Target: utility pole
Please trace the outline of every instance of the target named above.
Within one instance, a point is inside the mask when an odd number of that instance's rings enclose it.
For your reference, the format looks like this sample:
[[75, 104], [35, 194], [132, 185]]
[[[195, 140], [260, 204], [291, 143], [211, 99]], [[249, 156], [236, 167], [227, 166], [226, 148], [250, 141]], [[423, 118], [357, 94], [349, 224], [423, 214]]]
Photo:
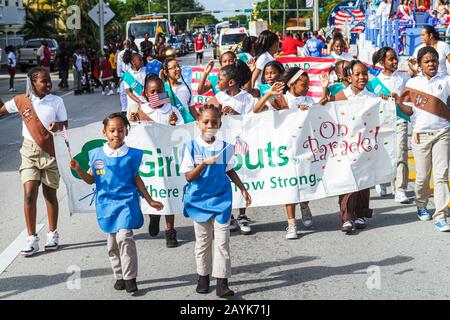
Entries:
[[285, 29], [286, 13], [286, 0], [284, 0], [283, 15], [283, 39], [285, 36]]
[[270, 27], [272, 23], [271, 18], [271, 4], [270, 0], [268, 0], [268, 15], [269, 21], [269, 25]]
[[315, 31], [319, 30], [319, 25], [320, 27], [319, 20], [319, 0], [314, 0], [313, 15], [313, 30]]
[[100, 37], [100, 54], [103, 54], [104, 40], [104, 4], [103, 0], [99, 0], [99, 11]]
[[148, 12], [150, 15], [151, 11], [151, 1], [150, 3], [151, 0], [146, 1], [148, 2]]
[[168, 33], [170, 34], [171, 19], [170, 4], [170, 0], [167, 0], [167, 4], [168, 20]]
[[299, 13], [298, 8], [299, 10], [299, 5], [298, 0], [296, 0], [296, 10], [297, 24], [297, 28], [299, 24]]

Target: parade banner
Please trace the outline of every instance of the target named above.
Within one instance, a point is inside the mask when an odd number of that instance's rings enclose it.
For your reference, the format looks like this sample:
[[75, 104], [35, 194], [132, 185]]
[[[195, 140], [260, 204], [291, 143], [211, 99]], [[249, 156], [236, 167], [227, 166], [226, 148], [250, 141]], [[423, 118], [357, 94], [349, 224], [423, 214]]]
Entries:
[[[384, 101], [379, 98], [370, 98], [362, 100], [330, 103], [325, 106], [313, 105], [308, 111], [286, 110], [239, 116], [225, 116], [218, 137], [234, 145], [237, 138], [249, 145], [249, 151], [245, 154], [236, 154], [237, 163], [235, 169], [253, 198], [253, 207], [277, 205], [320, 199], [360, 190], [391, 181], [396, 167], [395, 153], [396, 125], [395, 104], [391, 101]], [[195, 123], [173, 127], [149, 122], [133, 124], [126, 141], [129, 146], [144, 150], [144, 155], [140, 170], [140, 174], [151, 196], [164, 204], [163, 214], [182, 213], [183, 188], [187, 184], [184, 175], [179, 173], [183, 144], [201, 134]], [[54, 138], [59, 169], [68, 191], [70, 213], [92, 212], [95, 208], [95, 185], [86, 185], [69, 166], [69, 156], [64, 138], [58, 135]], [[88, 151], [103, 145], [106, 141], [102, 134], [102, 123], [96, 123], [67, 131], [73, 156], [84, 170], [89, 170]], [[233, 183], [233, 208], [244, 207], [244, 201], [237, 187]], [[143, 213], [155, 212], [142, 200]]]

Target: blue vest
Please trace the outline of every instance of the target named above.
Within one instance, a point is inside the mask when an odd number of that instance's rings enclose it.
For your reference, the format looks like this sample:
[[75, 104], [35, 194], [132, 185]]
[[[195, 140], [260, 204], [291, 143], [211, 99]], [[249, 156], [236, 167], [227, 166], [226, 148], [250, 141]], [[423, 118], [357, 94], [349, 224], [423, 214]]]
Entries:
[[[231, 216], [232, 204], [232, 193], [231, 184], [226, 172], [227, 164], [234, 153], [234, 146], [229, 144], [216, 163], [205, 168], [196, 179], [188, 183], [184, 188], [183, 203], [184, 201], [184, 216], [189, 217], [196, 222], [206, 222], [214, 217], [219, 224], [227, 224]], [[207, 157], [220, 153], [220, 151], [211, 151], [197, 144], [194, 139], [186, 144], [183, 150], [183, 158], [186, 152], [190, 153], [193, 161], [199, 163]], [[222, 150], [227, 144], [223, 142]]]
[[140, 206], [140, 194], [136, 186], [135, 181], [136, 177], [139, 173], [139, 169], [143, 155], [143, 151], [131, 148], [125, 156], [119, 157], [109, 157], [104, 154], [103, 146], [89, 151], [89, 159], [96, 184], [96, 212], [98, 223], [102, 231], [109, 233], [114, 233], [121, 229], [137, 229], [141, 227], [144, 221]]

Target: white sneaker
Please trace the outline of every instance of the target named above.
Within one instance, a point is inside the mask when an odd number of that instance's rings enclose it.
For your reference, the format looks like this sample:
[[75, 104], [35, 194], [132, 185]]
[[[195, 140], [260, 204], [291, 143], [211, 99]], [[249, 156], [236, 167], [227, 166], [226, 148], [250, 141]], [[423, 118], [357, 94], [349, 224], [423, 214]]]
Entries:
[[21, 251], [21, 255], [25, 257], [28, 257], [33, 255], [37, 252], [39, 251], [39, 241], [40, 239], [36, 236], [32, 235], [27, 237], [25, 246]]
[[402, 204], [409, 204], [410, 202], [409, 198], [406, 195], [405, 191], [403, 190], [398, 190], [395, 194], [395, 202], [398, 202]]
[[309, 206], [305, 208], [300, 208], [301, 210], [302, 219], [301, 220], [303, 224], [306, 228], [310, 228], [312, 225], [313, 224], [311, 211], [309, 207]]
[[103, 90], [102, 93], [103, 96], [106, 95], [106, 94]]
[[114, 95], [114, 94], [113, 90], [111, 90], [107, 93], [107, 97], [108, 96]]
[[53, 251], [58, 249], [59, 241], [59, 235], [57, 231], [56, 230], [53, 232], [49, 231], [47, 234], [47, 240], [44, 248], [46, 252], [47, 251]]
[[11, 92], [15, 92], [18, 91], [14, 88], [11, 88], [7, 91]]
[[244, 235], [247, 235], [251, 233], [251, 227], [249, 226], [249, 222], [250, 220], [246, 217], [248, 216], [240, 216], [240, 214], [236, 220], [240, 230], [240, 233]]
[[231, 218], [229, 229], [230, 229], [230, 232], [234, 232], [238, 230], [239, 228], [238, 224], [236, 220], [237, 219]]
[[298, 239], [297, 228], [296, 224], [289, 224], [287, 228], [286, 229], [286, 239]]
[[387, 192], [386, 186], [384, 185], [376, 185], [375, 188], [376, 191], [380, 197], [382, 197], [386, 196]]

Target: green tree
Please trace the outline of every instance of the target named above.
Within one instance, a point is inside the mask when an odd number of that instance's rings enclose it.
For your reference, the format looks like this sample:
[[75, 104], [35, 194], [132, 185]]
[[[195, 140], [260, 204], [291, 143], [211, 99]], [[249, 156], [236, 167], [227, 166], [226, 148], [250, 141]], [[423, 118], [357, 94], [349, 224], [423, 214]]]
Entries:
[[212, 15], [202, 15], [194, 18], [191, 22], [191, 24], [197, 24], [210, 25], [214, 25], [218, 23], [219, 21]]
[[53, 37], [56, 33], [56, 29], [54, 25], [54, 22], [57, 16], [53, 11], [40, 10], [36, 10], [26, 7], [26, 21], [24, 26], [21, 30], [25, 36], [29, 38], [42, 37]]

